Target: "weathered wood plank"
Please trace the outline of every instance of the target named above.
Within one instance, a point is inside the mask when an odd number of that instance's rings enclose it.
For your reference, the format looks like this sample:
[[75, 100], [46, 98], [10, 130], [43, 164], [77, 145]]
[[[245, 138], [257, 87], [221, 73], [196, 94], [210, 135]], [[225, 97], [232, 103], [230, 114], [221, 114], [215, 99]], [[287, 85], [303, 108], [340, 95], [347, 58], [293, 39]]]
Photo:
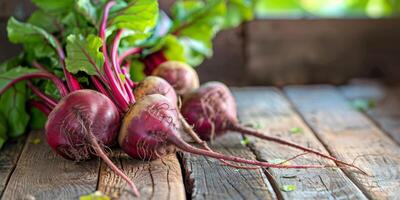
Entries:
[[10, 177], [16, 165], [20, 154], [22, 150], [26, 140], [26, 137], [22, 137], [14, 141], [9, 140], [3, 147], [0, 151], [0, 198], [2, 194]]
[[381, 77], [388, 80], [397, 81], [400, 72], [398, 55], [400, 54], [400, 46], [394, 44], [400, 43], [400, 19], [388, 18], [386, 19], [296, 19], [279, 19], [257, 20], [247, 23], [246, 28], [246, 64], [247, 68], [246, 79], [251, 84], [272, 84], [276, 85], [314, 83], [343, 83], [354, 77]]
[[[141, 161], [132, 159], [120, 150], [116, 150], [112, 157], [115, 164], [123, 170], [135, 183], [141, 195], [140, 199], [147, 199], [166, 200], [171, 199], [178, 200], [182, 200], [186, 199], [186, 195], [180, 165], [178, 160], [175, 154], [153, 161]], [[134, 198], [129, 187], [126, 186], [126, 182], [109, 169], [103, 162], [102, 162], [99, 180], [99, 190], [111, 197], [118, 199], [130, 199]]]
[[[328, 153], [312, 132], [297, 114], [293, 110], [290, 105], [280, 92], [274, 88], [257, 87], [253, 88], [238, 88], [233, 90], [238, 103], [238, 114], [243, 124], [256, 124], [263, 131], [268, 134], [312, 148], [328, 154]], [[291, 192], [282, 192], [282, 196], [286, 199], [367, 199], [362, 193], [353, 183], [341, 170], [325, 169], [309, 169], [305, 170], [289, 169], [275, 169], [271, 168], [269, 170], [281, 188], [285, 185], [295, 185], [297, 189]], [[272, 162], [277, 159], [282, 160], [288, 159], [303, 152], [292, 148], [273, 143], [250, 136], [250, 145], [256, 154], [258, 159]], [[312, 155], [306, 155], [294, 160], [290, 161], [290, 165], [321, 164], [327, 164], [334, 165], [334, 162]], [[291, 133], [290, 130], [295, 128], [301, 131], [298, 133]]]
[[290, 99], [309, 125], [331, 153], [336, 157], [349, 162], [355, 161], [355, 164], [361, 167], [372, 176], [367, 176], [347, 170], [344, 170], [354, 182], [369, 197], [375, 199], [396, 199], [400, 195], [399, 191], [400, 183], [400, 149], [398, 145], [371, 122], [366, 116], [354, 109], [335, 87], [324, 85], [318, 85], [314, 86], [296, 86], [286, 87], [285, 90]]
[[[184, 153], [182, 154], [183, 166], [185, 173], [185, 181], [192, 199], [196, 200], [203, 199], [210, 199], [214, 200], [227, 199], [276, 199], [273, 190], [266, 177], [260, 169], [254, 170], [235, 169], [235, 168], [224, 166], [217, 160], [200, 156]], [[227, 154], [248, 158], [255, 159], [254, 154], [246, 147], [241, 144], [241, 136], [237, 134], [228, 134], [216, 140], [210, 147], [216, 151]]]
[[378, 83], [374, 82], [363, 82], [353, 83], [349, 85], [343, 86], [341, 88], [341, 92], [348, 98], [353, 101], [362, 100], [367, 102], [372, 101], [374, 105], [364, 112], [373, 120], [388, 134], [395, 140], [400, 144], [400, 87], [385, 87]]
[[99, 163], [96, 159], [80, 163], [76, 163], [62, 158], [54, 153], [46, 143], [43, 132], [39, 131], [30, 133], [27, 140], [32, 141], [38, 138], [41, 142], [38, 144], [28, 142], [25, 146], [15, 169], [3, 194], [3, 199], [77, 199], [81, 195], [93, 192], [96, 188], [98, 175]]

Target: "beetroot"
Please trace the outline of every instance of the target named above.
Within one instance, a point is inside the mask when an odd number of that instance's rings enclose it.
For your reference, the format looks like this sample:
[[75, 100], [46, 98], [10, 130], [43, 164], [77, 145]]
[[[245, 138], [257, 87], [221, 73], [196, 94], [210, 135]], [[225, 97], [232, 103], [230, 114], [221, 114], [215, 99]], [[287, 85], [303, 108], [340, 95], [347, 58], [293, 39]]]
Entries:
[[170, 100], [172, 104], [177, 104], [177, 95], [172, 86], [165, 80], [159, 77], [155, 76], [148, 76], [137, 85], [134, 90], [134, 95], [136, 99], [140, 99], [144, 97], [145, 96], [153, 94], [160, 94], [166, 97]]
[[98, 92], [91, 90], [78, 90], [78, 91], [70, 93], [59, 102], [49, 115], [45, 128], [46, 132], [47, 141], [51, 148], [64, 157], [76, 161], [90, 159], [93, 146], [89, 136], [92, 135], [96, 138], [98, 143], [105, 146], [111, 146], [115, 144], [117, 135], [119, 130], [119, 126], [121, 117], [117, 108], [109, 98]]
[[[168, 99], [173, 105], [177, 105], [177, 96], [174, 90], [170, 84], [163, 79], [155, 76], [148, 76], [138, 84], [134, 91], [135, 98], [140, 99], [148, 95], [154, 94], [158, 94], [162, 95]], [[197, 143], [201, 145], [205, 150], [214, 151], [209, 147], [208, 147], [207, 143], [200, 139], [183, 117], [179, 111], [178, 115], [179, 119], [183, 127], [183, 130]], [[234, 165], [223, 160], [220, 161], [225, 164], [232, 167], [238, 168], [255, 169], [251, 167], [245, 167], [237, 165]]]
[[178, 110], [167, 98], [159, 94], [152, 94], [144, 97], [137, 101], [126, 114], [123, 120], [118, 140], [121, 147], [127, 154], [134, 158], [144, 160], [151, 160], [160, 158], [179, 149], [183, 151], [191, 153], [229, 161], [265, 167], [284, 168], [322, 168], [330, 166], [316, 165], [290, 165], [274, 164], [225, 155], [223, 154], [197, 148], [190, 145], [181, 139], [179, 134], [180, 124], [178, 118]]
[[166, 61], [158, 66], [152, 73], [152, 75], [158, 76], [163, 78], [172, 85], [178, 95], [184, 95], [198, 88], [199, 86], [199, 79], [197, 74], [195, 70], [190, 66], [185, 63], [176, 61]]
[[198, 133], [201, 138], [205, 140], [210, 140], [224, 134], [229, 130], [239, 132], [247, 135], [251, 135], [263, 139], [289, 146], [335, 161], [337, 163], [356, 168], [357, 169], [364, 173], [361, 169], [352, 164], [346, 163], [335, 158], [317, 151], [276, 137], [270, 136], [243, 126], [238, 123], [237, 115], [236, 104], [232, 94], [226, 86], [219, 82], [209, 82], [200, 87], [199, 89], [189, 95], [184, 99], [181, 111], [182, 114], [188, 122], [194, 126], [194, 130]]

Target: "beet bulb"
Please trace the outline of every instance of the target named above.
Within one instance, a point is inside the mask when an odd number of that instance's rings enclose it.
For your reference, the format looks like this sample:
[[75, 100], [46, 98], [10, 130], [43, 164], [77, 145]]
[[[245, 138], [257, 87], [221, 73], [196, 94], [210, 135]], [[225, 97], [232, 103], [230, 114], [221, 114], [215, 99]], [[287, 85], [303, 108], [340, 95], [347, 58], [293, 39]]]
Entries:
[[240, 125], [237, 116], [236, 103], [234, 98], [227, 86], [219, 82], [210, 82], [205, 84], [195, 91], [185, 97], [181, 110], [182, 115], [184, 116], [188, 123], [193, 125], [196, 133], [198, 133], [201, 138], [205, 140], [211, 140], [226, 133], [230, 130], [253, 136], [266, 140], [292, 147], [332, 160], [339, 164], [355, 168], [364, 173], [366, 173], [355, 165], [344, 162], [323, 153], [276, 137], [270, 136], [258, 131]]
[[118, 140], [121, 147], [127, 154], [136, 159], [145, 160], [152, 160], [160, 158], [168, 154], [173, 153], [178, 149], [186, 152], [234, 162], [265, 167], [284, 168], [319, 168], [330, 167], [332, 166], [318, 165], [291, 165], [273, 164], [254, 160], [244, 159], [239, 157], [226, 155], [219, 153], [194, 147], [182, 140], [179, 133], [180, 127], [177, 108], [165, 97], [159, 94], [152, 94], [144, 97], [137, 101], [126, 114], [123, 120]]
[[81, 161], [86, 160], [94, 156], [100, 157], [112, 170], [126, 181], [132, 189], [135, 195], [139, 197], [139, 193], [133, 182], [119, 169], [112, 162], [105, 153], [103, 149], [111, 146], [115, 144], [119, 129], [121, 117], [117, 108], [111, 100], [106, 96], [98, 92], [91, 90], [78, 90], [68, 94], [67, 96], [63, 97], [49, 115], [45, 128], [45, 132], [48, 143], [53, 150], [65, 158], [76, 161]]

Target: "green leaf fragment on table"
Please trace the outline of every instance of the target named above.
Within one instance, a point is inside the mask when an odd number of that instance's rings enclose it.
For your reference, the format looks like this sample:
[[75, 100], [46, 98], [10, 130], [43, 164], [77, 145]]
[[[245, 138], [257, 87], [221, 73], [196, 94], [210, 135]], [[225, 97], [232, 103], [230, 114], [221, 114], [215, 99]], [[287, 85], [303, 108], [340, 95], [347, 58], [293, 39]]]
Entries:
[[303, 129], [299, 127], [294, 127], [290, 129], [289, 132], [293, 134], [299, 134], [303, 132]]
[[248, 145], [250, 142], [248, 138], [246, 137], [245, 137], [241, 140], [241, 144], [244, 146]]
[[282, 159], [274, 159], [272, 160], [268, 160], [269, 163], [276, 164], [285, 165], [289, 165], [290, 164], [289, 161]]
[[287, 192], [291, 192], [296, 190], [297, 189], [296, 185], [284, 185], [280, 187], [281, 191]]
[[111, 198], [106, 195], [105, 195], [100, 191], [94, 191], [96, 192], [86, 195], [80, 196], [79, 200], [110, 200]]
[[31, 140], [30, 139], [30, 143], [36, 145], [41, 143], [41, 139], [39, 138], [35, 138]]
[[102, 71], [104, 61], [104, 57], [100, 49], [102, 45], [102, 41], [100, 37], [91, 34], [86, 38], [81, 35], [72, 35], [68, 36], [67, 40], [66, 53], [67, 51], [66, 66], [68, 71], [75, 74], [81, 71], [85, 72], [89, 75], [98, 75], [96, 68], [91, 64], [90, 59], [94, 62], [99, 70]]
[[366, 99], [356, 99], [352, 101], [351, 102], [351, 106], [355, 109], [362, 112], [365, 112], [372, 108], [374, 108], [376, 106], [376, 102], [374, 100]]

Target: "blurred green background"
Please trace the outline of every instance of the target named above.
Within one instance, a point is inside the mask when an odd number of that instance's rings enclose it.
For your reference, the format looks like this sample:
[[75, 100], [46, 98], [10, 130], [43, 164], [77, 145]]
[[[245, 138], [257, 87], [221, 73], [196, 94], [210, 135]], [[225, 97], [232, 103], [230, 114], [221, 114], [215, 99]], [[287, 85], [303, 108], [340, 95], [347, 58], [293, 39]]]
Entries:
[[374, 18], [397, 17], [400, 13], [400, 0], [257, 0], [255, 4], [255, 11], [257, 18]]

